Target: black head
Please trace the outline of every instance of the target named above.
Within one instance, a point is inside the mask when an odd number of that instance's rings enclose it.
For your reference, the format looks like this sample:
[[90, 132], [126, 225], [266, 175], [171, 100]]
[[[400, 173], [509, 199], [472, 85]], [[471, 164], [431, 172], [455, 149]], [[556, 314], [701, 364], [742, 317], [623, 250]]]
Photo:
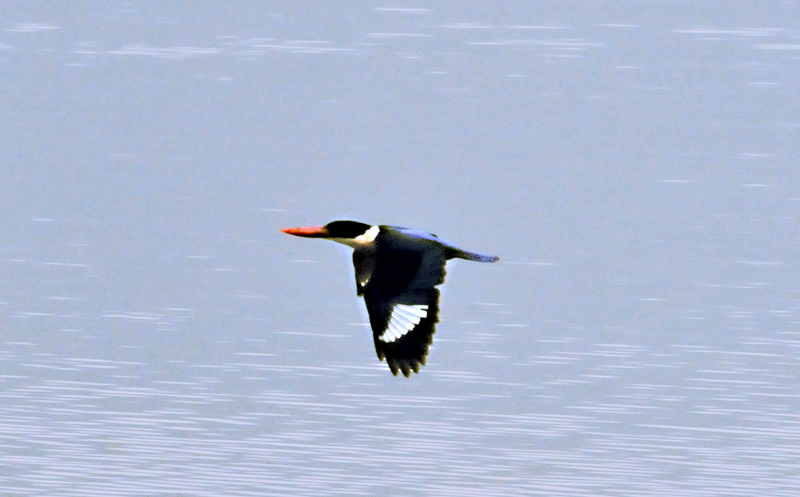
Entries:
[[336, 220], [325, 225], [324, 228], [328, 233], [328, 238], [339, 238], [346, 239], [355, 238], [363, 234], [372, 227], [371, 225], [355, 221], [345, 220]]

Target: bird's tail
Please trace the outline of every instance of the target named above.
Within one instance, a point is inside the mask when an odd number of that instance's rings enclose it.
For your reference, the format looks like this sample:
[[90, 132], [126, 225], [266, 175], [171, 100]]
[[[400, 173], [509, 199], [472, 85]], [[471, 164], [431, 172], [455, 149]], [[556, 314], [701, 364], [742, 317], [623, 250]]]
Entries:
[[483, 262], [487, 262], [489, 263], [498, 261], [500, 257], [494, 256], [484, 255], [476, 253], [456, 249], [453, 254], [451, 258], [459, 258], [474, 261]]

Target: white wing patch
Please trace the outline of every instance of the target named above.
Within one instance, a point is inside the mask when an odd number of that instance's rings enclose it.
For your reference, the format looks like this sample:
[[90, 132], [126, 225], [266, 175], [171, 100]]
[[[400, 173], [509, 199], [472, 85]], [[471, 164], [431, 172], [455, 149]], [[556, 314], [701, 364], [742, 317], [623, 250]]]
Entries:
[[393, 308], [389, 323], [387, 328], [379, 338], [382, 342], [391, 343], [400, 338], [416, 327], [422, 319], [426, 317], [428, 312], [428, 305], [412, 305], [396, 304]]

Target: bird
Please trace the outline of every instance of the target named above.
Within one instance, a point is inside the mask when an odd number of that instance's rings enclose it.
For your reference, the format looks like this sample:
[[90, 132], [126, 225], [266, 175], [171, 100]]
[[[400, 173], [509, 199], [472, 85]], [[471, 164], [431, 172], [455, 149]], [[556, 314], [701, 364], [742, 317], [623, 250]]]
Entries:
[[320, 227], [302, 227], [281, 229], [285, 233], [301, 237], [327, 239], [352, 247], [357, 297], [363, 297], [368, 313], [378, 360], [385, 360], [394, 377], [400, 371], [407, 378], [411, 372], [418, 373], [420, 366], [424, 366], [438, 319], [439, 291], [436, 287], [444, 282], [446, 261], [455, 258], [488, 263], [499, 261], [498, 257], [479, 254], [460, 249], [430, 233], [398, 226], [369, 224], [350, 220], [337, 220]]

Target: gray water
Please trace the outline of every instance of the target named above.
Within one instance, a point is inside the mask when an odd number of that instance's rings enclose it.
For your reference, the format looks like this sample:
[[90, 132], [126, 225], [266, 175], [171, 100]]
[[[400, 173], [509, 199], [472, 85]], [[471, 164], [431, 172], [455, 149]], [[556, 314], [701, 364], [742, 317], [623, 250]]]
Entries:
[[[800, 292], [798, 218], [800, 207], [800, 11], [796, 2], [535, 3], [323, 4], [244, 2], [221, 6], [138, 1], [106, 3], [3, 2], [0, 14], [0, 494], [17, 496], [242, 495], [587, 496], [796, 496], [800, 490]], [[499, 264], [450, 263], [433, 347], [419, 375], [395, 378], [375, 355], [363, 303], [356, 297], [348, 251], [334, 244], [285, 236], [280, 227], [322, 224], [341, 217], [431, 231], [468, 250], [500, 255]]]

